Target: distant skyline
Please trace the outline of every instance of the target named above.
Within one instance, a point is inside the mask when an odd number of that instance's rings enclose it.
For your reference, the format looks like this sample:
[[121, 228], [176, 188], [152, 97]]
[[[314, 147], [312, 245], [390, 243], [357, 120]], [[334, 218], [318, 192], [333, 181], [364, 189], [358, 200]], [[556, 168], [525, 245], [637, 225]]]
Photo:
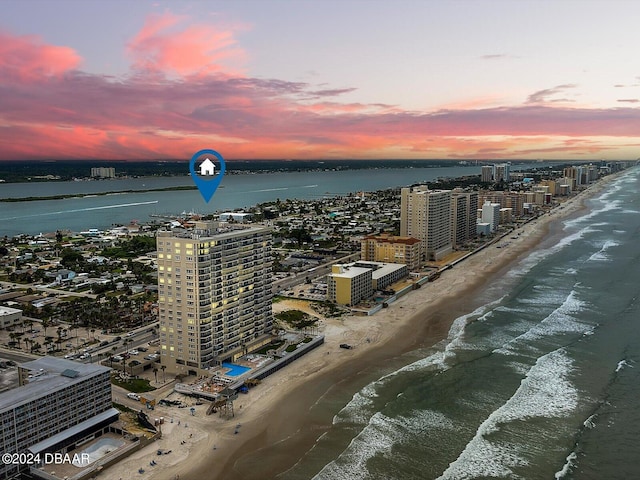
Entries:
[[470, 1], [176, 1], [4, 0], [0, 6], [0, 160], [31, 159], [188, 159], [198, 150], [210, 147], [230, 159], [416, 158], [435, 159], [635, 159], [640, 157], [640, 68], [636, 59], [640, 44], [636, 24], [640, 14], [640, 1]]

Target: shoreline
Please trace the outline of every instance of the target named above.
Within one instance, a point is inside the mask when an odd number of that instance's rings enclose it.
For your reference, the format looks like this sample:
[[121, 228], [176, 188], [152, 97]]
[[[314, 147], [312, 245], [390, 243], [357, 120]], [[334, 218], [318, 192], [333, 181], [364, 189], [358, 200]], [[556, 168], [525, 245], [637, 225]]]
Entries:
[[[403, 297], [387, 308], [370, 317], [347, 316], [341, 319], [326, 319], [324, 323], [325, 345], [311, 352], [284, 369], [269, 377], [245, 397], [239, 397], [235, 418], [227, 421], [201, 417], [189, 417], [189, 431], [194, 441], [186, 443], [167, 466], [135, 477], [143, 479], [183, 479], [214, 478], [259, 479], [270, 478], [291, 468], [330, 426], [333, 416], [344, 404], [320, 415], [310, 415], [311, 409], [334, 389], [346, 389], [352, 393], [379, 377], [378, 371], [390, 362], [394, 363], [408, 362], [401, 356], [416, 349], [432, 346], [446, 339], [454, 320], [485, 303], [481, 298], [494, 279], [498, 278], [535, 249], [543, 246], [553, 228], [561, 225], [560, 220], [583, 212], [587, 201], [616, 179], [619, 175], [611, 175], [546, 214], [514, 231], [521, 234], [507, 246], [497, 250], [495, 243], [443, 273], [440, 278]], [[167, 430], [164, 438], [108, 469], [97, 478], [126, 478], [141, 461], [159, 448], [172, 448], [185, 434], [176, 433], [174, 424]], [[337, 345], [346, 341], [356, 346], [354, 350], [341, 350]], [[189, 466], [179, 460], [189, 458]], [[552, 236], [560, 234], [559, 228]]]

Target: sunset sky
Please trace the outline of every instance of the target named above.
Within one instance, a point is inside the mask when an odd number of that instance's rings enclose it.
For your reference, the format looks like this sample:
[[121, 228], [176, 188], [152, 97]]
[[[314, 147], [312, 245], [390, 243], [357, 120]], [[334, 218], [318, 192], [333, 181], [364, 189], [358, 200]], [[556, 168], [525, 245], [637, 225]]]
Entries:
[[3, 0], [0, 4], [0, 159], [187, 159], [199, 149], [213, 148], [229, 159], [276, 158], [323, 158], [572, 159], [634, 159], [640, 157], [640, 1], [503, 0], [326, 1], [178, 1]]

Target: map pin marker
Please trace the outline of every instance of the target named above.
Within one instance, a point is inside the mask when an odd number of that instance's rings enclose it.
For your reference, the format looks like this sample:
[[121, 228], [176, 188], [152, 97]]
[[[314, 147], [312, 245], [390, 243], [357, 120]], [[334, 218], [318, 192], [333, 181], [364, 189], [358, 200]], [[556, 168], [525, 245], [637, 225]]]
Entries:
[[190, 171], [192, 179], [200, 192], [204, 200], [208, 203], [220, 184], [223, 176], [226, 170], [226, 165], [222, 156], [216, 151], [209, 149], [203, 149], [194, 154], [190, 162]]

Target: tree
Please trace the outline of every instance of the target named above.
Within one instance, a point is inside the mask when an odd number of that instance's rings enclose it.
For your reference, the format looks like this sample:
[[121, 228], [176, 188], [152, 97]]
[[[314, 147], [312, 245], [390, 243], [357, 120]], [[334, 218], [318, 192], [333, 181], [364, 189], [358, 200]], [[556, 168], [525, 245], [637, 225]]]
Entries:
[[60, 264], [66, 268], [68, 268], [84, 263], [84, 259], [81, 253], [76, 251], [69, 248], [64, 248], [60, 253], [61, 257]]
[[62, 342], [62, 335], [63, 329], [62, 327], [58, 327], [57, 332], [58, 340], [57, 338], [58, 348]]
[[158, 368], [154, 366], [153, 371], [155, 378], [155, 382], [158, 383], [157, 375], [158, 371]]
[[166, 383], [165, 376], [166, 365], [161, 365], [161, 367], [160, 367], [163, 373], [163, 383]]
[[44, 335], [46, 338], [47, 334], [47, 329], [50, 325], [50, 320], [45, 318], [41, 321], [44, 331]]

